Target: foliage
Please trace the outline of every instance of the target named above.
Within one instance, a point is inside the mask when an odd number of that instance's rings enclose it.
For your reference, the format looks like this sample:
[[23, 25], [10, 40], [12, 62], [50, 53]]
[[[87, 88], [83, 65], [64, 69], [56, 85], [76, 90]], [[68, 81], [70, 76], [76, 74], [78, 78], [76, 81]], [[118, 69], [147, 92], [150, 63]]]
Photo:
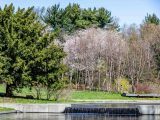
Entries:
[[136, 93], [141, 94], [146, 94], [144, 93], [148, 94], [146, 93], [151, 93], [152, 90], [149, 86], [149, 85], [142, 83], [144, 84], [141, 83], [137, 84], [136, 84], [135, 88], [136, 86]]
[[[113, 92], [96, 91], [74, 91], [70, 89], [67, 90], [62, 92], [60, 99], [57, 100], [59, 101], [49, 100], [44, 100], [45, 97], [46, 99], [45, 89], [41, 89], [43, 94], [42, 97], [43, 100], [32, 99], [18, 98], [12, 98], [4, 97], [0, 97], [0, 103], [5, 103], [3, 102], [10, 103], [25, 103], [23, 104], [30, 103], [35, 103], [33, 104], [40, 103], [52, 103], [65, 102], [69, 102], [84, 101], [88, 101], [105, 100], [159, 100], [160, 98], [139, 98], [125, 97], [121, 96], [121, 94]], [[19, 96], [25, 96], [29, 94], [34, 96], [36, 94], [36, 90], [35, 92], [33, 88], [31, 91], [27, 88], [23, 88], [21, 93], [17, 93], [15, 90], [15, 94]], [[2, 89], [1, 86], [0, 84], [0, 89]], [[71, 93], [69, 92], [72, 91]], [[1, 90], [0, 92], [2, 92]]]
[[61, 9], [59, 3], [58, 5], [54, 5], [48, 8], [46, 12], [42, 17], [45, 23], [49, 24], [52, 28], [54, 31], [59, 30], [69, 34], [75, 32], [76, 30], [85, 29], [89, 27], [93, 27], [93, 26], [102, 28], [113, 29], [117, 29], [117, 31], [119, 27], [116, 20], [111, 16], [111, 12], [103, 8], [95, 9], [97, 8], [91, 9], [92, 8], [84, 9], [80, 8], [80, 5], [76, 4], [70, 4], [63, 9], [62, 7]]
[[75, 70], [73, 71], [77, 72], [73, 74], [73, 78], [71, 75], [71, 78], [76, 79], [76, 84], [78, 85], [79, 83], [84, 84], [90, 89], [101, 89], [110, 91], [113, 81], [116, 77], [114, 73], [118, 73], [118, 72], [122, 73], [123, 69], [118, 69], [117, 67], [119, 63], [119, 61], [123, 62], [125, 60], [124, 57], [125, 56], [127, 52], [127, 48], [128, 48], [125, 40], [115, 31], [108, 31], [103, 29], [99, 29], [91, 28], [86, 30], [82, 30], [76, 33], [75, 35], [69, 36], [65, 38], [64, 49], [67, 54], [67, 56], [65, 60], [65, 63], [69, 66], [71, 71]]
[[130, 84], [129, 85], [129, 80], [125, 78], [119, 78], [115, 80], [116, 85], [117, 87], [117, 91], [121, 93], [125, 92], [129, 92]]
[[[76, 34], [68, 37], [66, 37], [66, 42], [64, 45], [64, 49], [68, 55], [65, 60], [67, 65], [69, 66], [71, 70], [75, 70], [77, 72], [75, 77], [75, 75], [71, 78], [76, 79], [76, 84], [85, 84], [86, 88], [92, 89], [96, 89], [98, 88], [102, 90], [113, 91], [113, 86], [114, 80], [120, 76], [124, 76], [126, 78], [131, 80], [132, 87], [134, 92], [134, 87], [136, 82], [142, 81], [146, 81], [153, 77], [154, 72], [155, 68], [153, 56], [153, 53], [150, 46], [151, 44], [147, 41], [141, 40], [140, 36], [136, 37], [131, 33], [125, 37], [126, 41], [117, 31], [111, 31], [100, 29], [91, 28], [89, 29], [80, 31]], [[136, 33], [137, 35], [137, 31], [133, 31]]]
[[0, 112], [9, 111], [11, 111], [15, 109], [11, 108], [0, 107]]
[[41, 31], [42, 27], [38, 21], [36, 23], [36, 16], [34, 12], [31, 10], [34, 8], [28, 8], [27, 10], [23, 9], [18, 9], [15, 13], [14, 8], [14, 7], [11, 3], [11, 5], [7, 6], [0, 10], [0, 34], [1, 32], [0, 39], [0, 43], [1, 67], [1, 71], [0, 75], [1, 79], [2, 80], [7, 84], [6, 91], [7, 96], [11, 96], [12, 94], [12, 90], [21, 87], [23, 87], [25, 83], [25, 80], [30, 79], [30, 77], [23, 78], [23, 76], [27, 76], [27, 62], [31, 57], [33, 50], [34, 43], [37, 38], [38, 35]]
[[36, 13], [33, 10], [33, 8], [24, 9], [20, 9], [20, 8], [16, 11], [14, 11], [14, 7], [11, 3], [11, 5], [7, 6], [0, 10], [0, 34], [1, 32], [0, 39], [0, 75], [1, 79], [7, 84], [6, 89], [6, 96], [12, 96], [13, 90], [21, 88], [25, 86], [37, 86], [46, 87], [48, 90], [52, 88], [54, 84], [62, 84], [61, 81], [63, 81], [62, 75], [66, 70], [66, 68], [62, 61], [65, 55], [63, 48], [56, 44], [55, 44], [54, 40], [56, 36], [56, 33], [46, 33], [47, 28], [39, 21], [38, 21]]
[[147, 14], [147, 16], [145, 18], [144, 23], [148, 24], [152, 24], [159, 25], [160, 23], [160, 19], [155, 15], [157, 14], [154, 14], [150, 15], [152, 14]]
[[[29, 67], [31, 72], [30, 72], [33, 79], [31, 83], [31, 86], [36, 86], [34, 87], [39, 88], [46, 87], [47, 91], [47, 95], [48, 95], [47, 99], [49, 99], [51, 93], [55, 92], [60, 89], [63, 88], [67, 80], [63, 78], [63, 73], [67, 70], [65, 65], [63, 64], [62, 63], [63, 58], [65, 57], [65, 53], [63, 52], [63, 48], [60, 47], [56, 45], [53, 44], [55, 43], [51, 43], [47, 44], [47, 42], [44, 49], [43, 45], [41, 45], [37, 46], [42, 48], [38, 48], [36, 53], [34, 55], [35, 58], [29, 62]], [[37, 92], [40, 93], [39, 89], [37, 89]]]
[[[119, 27], [116, 20], [112, 17], [111, 12], [104, 8], [89, 8], [83, 9], [77, 4], [70, 4], [64, 8], [61, 8], [60, 5], [54, 5], [50, 7], [45, 11], [44, 8], [39, 12], [46, 12], [43, 14], [34, 12], [34, 8], [33, 7], [25, 9], [18, 8], [16, 11], [12, 4], [0, 9], [0, 83], [6, 83], [6, 96], [12, 96], [15, 91], [20, 91], [21, 88], [26, 87], [36, 90], [37, 98], [40, 99], [43, 95], [44, 88], [47, 96], [46, 99], [52, 99], [57, 100], [68, 83], [68, 76], [70, 79], [70, 84], [75, 84], [76, 86], [81, 86], [85, 89], [93, 90], [114, 91], [114, 82], [116, 82], [118, 92], [128, 91], [129, 83], [128, 78], [132, 86], [132, 92], [136, 92], [136, 89], [141, 92], [147, 92], [149, 88], [138, 86], [138, 84], [148, 81], [158, 81], [160, 76], [160, 24], [159, 26], [160, 20], [155, 14], [147, 14], [143, 24], [141, 24], [140, 28], [133, 24], [128, 27], [124, 27], [121, 32], [118, 32]], [[67, 69], [66, 64], [69, 68], [69, 72], [66, 74]], [[120, 76], [124, 76], [124, 78], [119, 78]], [[63, 40], [64, 43], [58, 42]], [[39, 19], [39, 15], [43, 20]]]
[[[149, 42], [151, 47], [151, 50], [154, 54], [154, 60], [157, 66], [157, 72], [159, 72], [160, 68], [160, 51], [159, 53], [160, 49], [160, 33], [159, 35], [160, 31], [160, 26], [157, 22], [151, 21], [153, 22], [148, 22], [147, 24], [143, 24], [142, 23], [141, 28], [140, 30], [142, 39]], [[153, 17], [154, 20], [154, 17], [155, 16], [157, 15], [151, 15], [153, 16], [150, 15], [150, 17], [148, 19]], [[156, 19], [155, 21], [159, 21], [158, 20], [160, 21], [160, 19], [156, 17], [155, 20]]]

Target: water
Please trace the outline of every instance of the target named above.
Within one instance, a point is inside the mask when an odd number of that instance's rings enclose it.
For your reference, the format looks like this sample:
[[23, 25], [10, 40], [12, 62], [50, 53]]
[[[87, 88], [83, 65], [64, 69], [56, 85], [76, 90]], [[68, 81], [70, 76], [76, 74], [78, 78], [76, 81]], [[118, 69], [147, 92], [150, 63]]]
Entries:
[[109, 116], [101, 114], [61, 114], [45, 113], [20, 113], [16, 114], [10, 114], [0, 115], [0, 120], [160, 120], [160, 116], [156, 115], [137, 116]]

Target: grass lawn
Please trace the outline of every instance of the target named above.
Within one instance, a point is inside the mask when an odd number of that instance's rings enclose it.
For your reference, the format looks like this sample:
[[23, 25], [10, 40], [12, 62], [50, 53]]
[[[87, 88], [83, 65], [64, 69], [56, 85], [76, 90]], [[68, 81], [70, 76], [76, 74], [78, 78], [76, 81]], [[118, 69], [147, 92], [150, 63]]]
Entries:
[[37, 104], [40, 103], [53, 103], [64, 102], [66, 101], [61, 100], [57, 101], [49, 100], [43, 100], [31, 99], [17, 98], [10, 98], [4, 97], [0, 97], [0, 103], [21, 103], [25, 104], [34, 103], [32, 104], [37, 103]]
[[[83, 101], [88, 100], [92, 101], [93, 100], [160, 100], [160, 98], [140, 98], [126, 97], [122, 97], [120, 94], [116, 93], [112, 93], [100, 91], [77, 91], [73, 90], [69, 95], [67, 100], [63, 99], [58, 100], [60, 101], [49, 100], [42, 100], [30, 99], [18, 98], [14, 98], [0, 97], [0, 103], [50, 103], [67, 102], [77, 102], [78, 100]], [[15, 90], [14, 94], [20, 96], [33, 95], [35, 98], [36, 94], [35, 90], [29, 90], [28, 88], [24, 88], [21, 93], [17, 93]], [[5, 85], [0, 85], [0, 92], [5, 92]], [[44, 99], [45, 97], [46, 96], [44, 91], [42, 91], [42, 98]]]
[[[35, 99], [36, 97], [36, 93], [35, 89], [30, 90], [29, 88], [24, 88], [20, 91], [22, 92], [13, 91], [15, 92], [13, 92], [15, 96], [21, 96], [32, 95]], [[5, 89], [5, 84], [0, 84], [0, 91], [1, 93], [5, 93], [6, 92]], [[42, 99], [45, 99], [46, 95], [45, 96], [45, 92], [43, 88], [41, 94], [42, 95]]]
[[120, 95], [122, 94], [108, 92], [98, 91], [74, 91], [71, 96], [72, 100], [77, 100], [75, 99], [83, 101], [84, 100], [134, 100], [132, 101], [137, 100], [160, 100], [160, 98], [142, 98], [128, 97], [124, 97]]
[[70, 98], [75, 99], [81, 99], [81, 100], [85, 99], [83, 100], [88, 99], [101, 99], [105, 100], [112, 99], [122, 99], [120, 100], [127, 99], [133, 99], [131, 98], [123, 97], [119, 94], [117, 93], [113, 93], [98, 91], [75, 91], [72, 93], [72, 97]]
[[15, 109], [9, 108], [0, 107], [0, 112], [9, 111], [13, 110]]
[[[42, 99], [44, 100], [31, 99], [17, 98], [2, 97], [0, 97], [0, 103], [55, 103], [62, 102], [66, 102], [66, 101], [62, 99], [58, 101], [50, 100], [45, 100], [46, 96], [45, 92], [42, 88]], [[29, 88], [23, 88], [21, 92], [18, 92], [14, 91], [14, 95], [17, 96], [21, 96], [25, 97], [27, 95], [32, 95], [35, 99], [36, 97], [36, 91], [34, 89], [30, 90]], [[0, 93], [5, 93], [5, 86], [4, 84], [0, 84]], [[68, 102], [70, 101], [69, 99]]]

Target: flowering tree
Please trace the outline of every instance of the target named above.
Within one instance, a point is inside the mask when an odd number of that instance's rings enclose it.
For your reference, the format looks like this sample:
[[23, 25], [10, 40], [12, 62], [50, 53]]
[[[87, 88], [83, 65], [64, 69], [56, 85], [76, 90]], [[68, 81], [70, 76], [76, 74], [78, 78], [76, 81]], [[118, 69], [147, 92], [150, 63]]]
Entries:
[[[127, 44], [125, 41], [117, 32], [104, 30], [100, 29], [91, 28], [89, 29], [77, 32], [75, 35], [66, 37], [66, 42], [64, 45], [64, 49], [67, 53], [68, 55], [65, 61], [68, 66], [72, 69], [72, 73], [75, 69], [77, 75], [75, 79], [77, 84], [82, 83], [88, 88], [91, 89], [97, 88], [102, 89], [111, 90], [112, 84], [113, 84], [113, 80], [117, 77], [123, 76], [123, 69], [121, 69], [125, 66], [122, 64], [125, 59], [124, 55], [127, 54]], [[73, 74], [71, 74], [70, 77], [73, 77]]]

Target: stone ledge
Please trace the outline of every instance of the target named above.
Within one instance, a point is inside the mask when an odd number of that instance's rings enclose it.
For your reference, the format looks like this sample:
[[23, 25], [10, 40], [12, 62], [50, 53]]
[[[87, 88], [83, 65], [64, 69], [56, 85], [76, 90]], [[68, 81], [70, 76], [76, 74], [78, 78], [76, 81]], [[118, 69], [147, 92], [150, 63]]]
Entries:
[[17, 113], [17, 110], [13, 110], [11, 111], [6, 111], [0, 112], [0, 116], [2, 114], [8, 114], [13, 113]]
[[138, 105], [137, 107], [139, 111], [140, 114], [145, 115], [160, 115], [160, 105]]
[[70, 107], [72, 105], [70, 104], [16, 104], [6, 103], [2, 103], [4, 104], [0, 104], [1, 107], [4, 107], [13, 108], [18, 111], [22, 112], [26, 112], [31, 113], [29, 112], [33, 113], [31, 112], [38, 113], [62, 113], [64, 112], [66, 107]]
[[[19, 112], [34, 113], [61, 113], [65, 112], [65, 109], [69, 107], [75, 107], [72, 105], [76, 104], [79, 104], [79, 105], [83, 104], [82, 102], [81, 104], [77, 103], [63, 104], [56, 103], [58, 104], [16, 104], [6, 103], [2, 103], [4, 104], [0, 104], [1, 108], [2, 107], [14, 108], [16, 111], [1, 112], [0, 114], [4, 114], [11, 113]], [[140, 103], [139, 104], [134, 106], [139, 110], [139, 112], [140, 114], [145, 115], [156, 115], [154, 114], [160, 115], [160, 104], [158, 104], [148, 103], [148, 105], [141, 104], [142, 102], [138, 102]], [[97, 103], [95, 102], [91, 102], [94, 104], [95, 104]], [[116, 104], [118, 104], [118, 102], [114, 103]], [[97, 102], [98, 105], [100, 103], [98, 102]], [[103, 101], [102, 104], [104, 104]], [[110, 104], [110, 101], [109, 103], [107, 104]], [[115, 102], [111, 102], [112, 103], [113, 103]], [[144, 103], [145, 103], [147, 102], [143, 102]], [[136, 101], [135, 103], [137, 103]]]

